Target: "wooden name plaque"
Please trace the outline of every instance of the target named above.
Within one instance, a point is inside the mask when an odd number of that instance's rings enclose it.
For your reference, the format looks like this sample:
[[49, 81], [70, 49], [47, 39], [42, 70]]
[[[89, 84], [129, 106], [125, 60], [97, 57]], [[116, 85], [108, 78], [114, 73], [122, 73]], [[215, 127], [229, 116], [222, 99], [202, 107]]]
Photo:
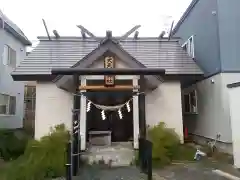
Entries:
[[[110, 56], [106, 56], [108, 57], [105, 57], [104, 62], [104, 68], [115, 68], [115, 61], [114, 57]], [[104, 78], [105, 86], [115, 86], [115, 75], [105, 75]]]

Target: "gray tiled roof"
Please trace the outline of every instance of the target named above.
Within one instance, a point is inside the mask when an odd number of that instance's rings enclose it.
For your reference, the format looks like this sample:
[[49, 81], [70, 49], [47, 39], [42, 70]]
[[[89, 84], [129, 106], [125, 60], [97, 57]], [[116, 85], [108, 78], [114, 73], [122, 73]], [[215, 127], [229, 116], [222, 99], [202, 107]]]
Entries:
[[[39, 37], [40, 42], [38, 46], [27, 56], [15, 70], [13, 73], [15, 75], [27, 75], [46, 74], [50, 74], [52, 68], [64, 68], [71, 67], [92, 51], [97, 47], [99, 43], [92, 39], [86, 39], [84, 40], [80, 37], [62, 37], [57, 40], [52, 37], [51, 41], [46, 38], [48, 37]], [[137, 60], [144, 65], [149, 68], [155, 68], [157, 67], [166, 69], [166, 74], [203, 74], [202, 70], [197, 66], [193, 59], [188, 56], [178, 43], [178, 39], [173, 39], [169, 41], [165, 39], [149, 38], [141, 38], [137, 40], [130, 38], [120, 42], [124, 50], [125, 50], [132, 56]]]

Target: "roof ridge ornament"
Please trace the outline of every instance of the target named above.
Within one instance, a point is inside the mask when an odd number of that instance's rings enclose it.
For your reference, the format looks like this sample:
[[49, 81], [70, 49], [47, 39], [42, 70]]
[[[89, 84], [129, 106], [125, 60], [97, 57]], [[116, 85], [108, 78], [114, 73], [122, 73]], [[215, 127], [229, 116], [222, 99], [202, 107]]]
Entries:
[[81, 29], [81, 33], [83, 38], [86, 38], [85, 34], [86, 34], [91, 37], [97, 41], [99, 41], [99, 39], [91, 32], [87, 29], [81, 25], [77, 25], [77, 27]]
[[45, 30], [47, 34], [49, 40], [51, 40], [51, 37], [50, 37], [48, 29], [46, 23], [44, 19], [42, 19], [44, 27], [45, 27]]
[[161, 39], [163, 38], [166, 33], [165, 31], [162, 31], [158, 38]]
[[108, 30], [106, 32], [106, 37], [107, 39], [111, 39], [112, 37], [112, 31]]
[[134, 38], [136, 41], [138, 39], [139, 31], [135, 31]]
[[124, 34], [124, 35], [119, 38], [119, 41], [127, 39], [131, 34], [141, 27], [141, 25], [137, 25], [135, 26]]
[[56, 39], [59, 39], [60, 37], [59, 32], [58, 34], [57, 30], [53, 30], [53, 34], [55, 35]]
[[101, 40], [99, 45], [106, 43], [105, 42], [110, 40], [111, 41], [114, 43], [118, 44], [119, 42], [120, 41], [112, 36], [112, 31], [108, 30], [107, 29], [106, 34], [105, 38], [104, 38]]
[[168, 42], [172, 37], [172, 33], [174, 24], [174, 21], [172, 21], [172, 22], [169, 34], [168, 38]]
[[141, 27], [141, 25], [137, 25], [132, 28], [119, 38], [118, 39], [114, 38], [114, 41], [112, 35], [112, 31], [108, 30], [106, 32], [106, 37], [102, 40], [98, 38], [92, 33], [87, 29], [81, 25], [77, 25], [77, 27], [81, 29], [81, 32], [83, 39], [86, 38], [86, 34], [97, 41], [101, 43], [105, 42], [108, 39], [110, 39], [117, 43], [120, 41], [127, 39], [131, 34], [135, 32], [135, 35], [134, 36], [136, 40], [138, 37], [139, 32], [137, 31], [135, 31]]

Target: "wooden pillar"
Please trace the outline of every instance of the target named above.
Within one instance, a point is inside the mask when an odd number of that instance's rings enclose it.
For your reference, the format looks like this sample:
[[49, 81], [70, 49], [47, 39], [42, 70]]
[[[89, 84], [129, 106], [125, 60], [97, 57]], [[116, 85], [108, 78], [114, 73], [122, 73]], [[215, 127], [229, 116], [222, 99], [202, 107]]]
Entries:
[[[78, 138], [81, 138], [81, 149], [82, 151], [86, 150], [86, 132], [87, 134], [86, 125], [86, 120], [87, 116], [86, 107], [86, 98], [85, 96], [81, 96], [81, 101], [80, 99], [81, 103], [80, 116], [80, 135], [82, 135]], [[86, 76], [81, 76], [81, 84], [82, 86], [86, 86]], [[86, 92], [86, 90], [81, 90], [82, 93]]]
[[73, 103], [73, 107], [72, 114], [73, 112], [72, 119], [72, 131], [73, 135], [72, 144], [72, 155], [73, 153], [72, 160], [72, 174], [75, 176], [77, 174], [78, 168], [78, 156], [74, 154], [78, 154], [78, 149], [79, 145], [78, 145], [79, 127], [79, 120], [80, 100], [80, 96], [78, 95], [79, 91], [79, 77], [78, 75], [74, 75], [73, 77], [74, 83], [74, 90]]
[[140, 92], [141, 94], [139, 96], [139, 120], [140, 136], [142, 138], [146, 138], [146, 116], [145, 112], [146, 114], [145, 103], [145, 93], [141, 93], [145, 91], [145, 80], [143, 75], [141, 75], [140, 78], [140, 83], [139, 81], [140, 87]]
[[[138, 139], [139, 137], [139, 99], [138, 95], [134, 95], [133, 98], [133, 143], [134, 149], [138, 149], [139, 147]], [[133, 86], [137, 86], [138, 84], [138, 77], [134, 78], [133, 79]], [[133, 90], [133, 92], [138, 92], [138, 89], [134, 89], [136, 90]]]

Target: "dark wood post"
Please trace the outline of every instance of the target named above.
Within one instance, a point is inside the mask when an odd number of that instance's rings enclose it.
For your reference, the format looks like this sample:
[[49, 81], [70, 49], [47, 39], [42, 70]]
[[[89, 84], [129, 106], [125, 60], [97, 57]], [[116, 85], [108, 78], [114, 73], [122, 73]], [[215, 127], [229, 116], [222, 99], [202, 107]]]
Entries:
[[153, 146], [152, 142], [151, 142], [147, 140], [146, 140], [148, 152], [147, 159], [147, 170], [148, 180], [152, 180], [152, 146]]
[[75, 176], [77, 175], [79, 160], [78, 155], [79, 151], [79, 139], [78, 141], [79, 136], [80, 122], [79, 116], [80, 118], [80, 103], [79, 86], [79, 77], [78, 75], [74, 75], [73, 77], [74, 83], [74, 89], [73, 110], [72, 121], [72, 125], [73, 129], [72, 130], [73, 134], [72, 143], [73, 141], [72, 148], [73, 148], [72, 153], [72, 172], [73, 176]]
[[141, 75], [140, 78], [139, 85], [140, 83], [140, 87], [139, 104], [139, 123], [140, 133], [140, 137], [145, 139], [146, 137], [146, 122], [145, 101], [145, 94], [141, 92], [144, 92], [145, 90], [145, 80], [143, 75]]
[[66, 180], [72, 180], [72, 169], [71, 171], [72, 167], [71, 169], [72, 165], [72, 157], [71, 146], [71, 142], [68, 142], [66, 146], [66, 154], [67, 158], [66, 156], [67, 161], [66, 168]]

